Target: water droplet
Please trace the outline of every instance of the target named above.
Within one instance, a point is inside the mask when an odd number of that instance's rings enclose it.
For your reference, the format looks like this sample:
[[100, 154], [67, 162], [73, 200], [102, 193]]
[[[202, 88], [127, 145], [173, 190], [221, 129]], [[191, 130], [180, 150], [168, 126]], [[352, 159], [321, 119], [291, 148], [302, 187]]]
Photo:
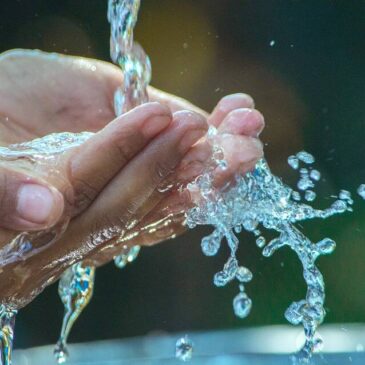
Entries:
[[347, 205], [344, 201], [340, 200], [336, 200], [332, 205], [331, 208], [335, 211], [339, 213], [343, 213], [344, 212], [347, 210]]
[[234, 298], [233, 302], [233, 306], [235, 315], [240, 318], [246, 318], [249, 314], [251, 310], [252, 306], [252, 302], [250, 298], [248, 297], [246, 293], [242, 292], [241, 292]]
[[58, 342], [54, 351], [54, 355], [58, 364], [62, 364], [66, 362], [69, 357], [69, 354], [66, 346], [62, 342]]
[[252, 280], [253, 276], [251, 272], [248, 268], [242, 266], [240, 267], [239, 267], [236, 273], [236, 276], [237, 280], [243, 283], [248, 282]]
[[292, 191], [292, 195], [291, 195], [293, 199], [293, 200], [298, 201], [302, 200], [301, 199], [301, 196], [299, 192], [295, 191]]
[[316, 193], [314, 191], [310, 190], [306, 190], [305, 193], [305, 199], [310, 202], [314, 201], [316, 198]]
[[263, 248], [264, 247], [266, 243], [266, 239], [262, 236], [258, 237], [256, 240], [256, 244], [259, 248]]
[[357, 192], [364, 200], [365, 198], [365, 184], [361, 184], [358, 188]]
[[314, 184], [313, 184], [312, 180], [307, 177], [303, 177], [298, 181], [297, 185], [298, 189], [303, 191], [307, 190], [311, 188], [314, 188]]
[[182, 361], [184, 362], [189, 361], [192, 359], [193, 353], [193, 343], [189, 338], [187, 335], [184, 337], [179, 339], [176, 343], [176, 347], [175, 354], [177, 359]]
[[201, 245], [203, 253], [207, 256], [215, 256], [218, 251], [220, 247], [222, 236], [220, 235], [215, 231], [210, 235], [203, 238], [201, 242]]
[[314, 170], [311, 170], [310, 174], [310, 178], [313, 180], [318, 181], [321, 179], [321, 174], [318, 170], [312, 169]]
[[292, 155], [288, 157], [288, 163], [291, 168], [295, 169], [295, 170], [299, 168], [299, 161], [297, 157]]
[[298, 159], [307, 164], [313, 164], [315, 161], [314, 156], [309, 153], [305, 151], [300, 151], [302, 152], [297, 153], [297, 155], [296, 155]]

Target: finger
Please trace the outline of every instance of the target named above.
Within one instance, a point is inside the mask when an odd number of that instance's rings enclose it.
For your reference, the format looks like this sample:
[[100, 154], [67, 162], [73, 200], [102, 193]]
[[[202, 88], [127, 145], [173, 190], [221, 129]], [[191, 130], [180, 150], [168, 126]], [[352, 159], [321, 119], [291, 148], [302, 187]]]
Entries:
[[227, 167], [225, 168], [218, 167], [214, 173], [214, 184], [217, 186], [222, 186], [231, 181], [234, 176], [238, 173], [243, 174], [253, 170], [258, 160], [263, 157], [263, 146], [260, 140], [248, 136], [228, 135], [218, 135], [216, 138], [217, 143], [222, 149], [224, 154], [224, 158], [227, 163]]
[[236, 109], [243, 108], [254, 108], [254, 101], [249, 95], [241, 93], [237, 93], [239, 94], [234, 94], [226, 96], [219, 101], [219, 102], [208, 119], [208, 123], [216, 127], [220, 127], [219, 126], [227, 115], [232, 111]]
[[96, 266], [101, 266], [111, 261], [117, 256], [127, 247], [132, 247], [136, 245], [145, 246], [149, 246], [174, 238], [184, 232], [187, 228], [182, 224], [185, 220], [185, 210], [191, 205], [190, 199], [186, 193], [173, 192], [159, 203], [156, 206], [151, 212], [146, 215], [140, 223], [122, 238], [117, 240], [112, 240], [105, 244], [102, 250], [88, 257], [85, 262], [89, 265]]
[[[192, 112], [183, 111], [174, 114], [174, 119], [170, 126], [158, 136], [121, 171], [115, 177], [104, 189], [85, 213], [74, 219], [61, 243], [54, 247], [52, 254], [56, 257], [74, 257], [77, 251], [80, 259], [101, 248], [104, 243], [122, 234], [141, 219], [163, 199], [163, 194], [158, 191], [158, 187], [167, 176], [172, 173], [190, 147], [206, 133], [207, 127], [205, 119]], [[76, 249], [75, 254], [69, 252]]]
[[64, 206], [64, 202], [62, 194], [56, 189], [45, 182], [34, 177], [31, 177], [20, 172], [1, 166], [0, 169], [0, 226], [4, 228], [19, 231], [35, 231], [49, 228], [57, 223], [63, 212]]
[[[104, 190], [98, 199], [102, 205], [102, 209], [106, 209], [115, 216], [120, 216], [120, 208], [121, 206], [132, 215], [137, 212], [140, 215], [139, 207], [148, 212], [151, 207], [155, 206], [158, 201], [162, 198], [162, 194], [158, 192], [158, 188], [166, 178], [172, 175], [186, 153], [207, 131], [207, 125], [205, 119], [195, 113], [184, 111], [174, 113], [174, 118], [172, 124], [160, 135], [151, 142], [144, 151], [140, 154], [123, 170], [116, 177]], [[128, 187], [128, 194], [120, 194], [121, 187]]]
[[128, 164], [133, 157], [143, 150], [148, 143], [166, 128], [172, 122], [172, 115], [168, 109], [160, 104], [156, 103], [148, 103], [134, 109], [118, 118], [111, 123], [77, 149], [71, 152], [71, 158], [70, 178], [74, 191], [75, 200], [74, 205], [77, 213], [79, 213], [87, 207], [95, 198], [103, 188], [122, 168]]
[[190, 110], [202, 115], [207, 118], [208, 114], [203, 110], [197, 107], [193, 104], [182, 98], [167, 93], [157, 89], [150, 86], [149, 85], [148, 92], [151, 101], [155, 101], [163, 104], [167, 106], [173, 113], [178, 111], [185, 110]]
[[258, 111], [254, 109], [244, 108], [240, 108], [232, 111], [225, 117], [218, 129], [220, 133], [227, 133], [237, 135], [244, 135], [257, 138], [260, 134], [264, 128], [265, 124], [263, 115]]

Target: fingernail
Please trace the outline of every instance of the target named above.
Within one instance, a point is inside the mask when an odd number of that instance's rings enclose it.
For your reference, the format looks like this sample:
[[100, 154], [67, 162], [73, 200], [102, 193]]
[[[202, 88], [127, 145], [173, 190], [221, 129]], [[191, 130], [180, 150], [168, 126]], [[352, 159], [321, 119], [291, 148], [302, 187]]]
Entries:
[[148, 119], [144, 124], [143, 129], [143, 131], [146, 137], [150, 138], [155, 136], [167, 127], [170, 123], [172, 119], [171, 116], [167, 115], [159, 115]]
[[18, 198], [16, 210], [20, 217], [26, 221], [36, 224], [42, 224], [47, 222], [54, 208], [55, 201], [53, 193], [47, 188], [43, 186], [34, 184], [24, 184], [18, 191]]

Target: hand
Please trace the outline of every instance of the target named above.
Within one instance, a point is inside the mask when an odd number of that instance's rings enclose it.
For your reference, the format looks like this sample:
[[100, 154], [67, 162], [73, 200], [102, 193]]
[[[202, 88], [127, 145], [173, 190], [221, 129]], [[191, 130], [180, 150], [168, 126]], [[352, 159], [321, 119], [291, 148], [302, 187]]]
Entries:
[[[206, 115], [180, 109], [198, 110], [186, 102], [150, 88], [151, 101], [114, 120], [112, 100], [114, 91], [123, 80], [121, 73], [116, 67], [103, 62], [28, 51], [13, 51], [0, 56], [0, 86], [1, 144], [5, 146], [43, 136], [50, 133], [68, 131], [72, 132], [91, 131], [97, 133], [81, 146], [71, 149], [48, 164], [11, 163], [3, 161], [0, 165], [0, 191], [1, 203], [0, 258], [6, 244], [21, 231], [53, 230], [66, 220], [70, 223], [55, 242], [29, 254], [25, 260], [17, 261], [3, 267], [0, 288], [0, 292], [4, 300], [23, 307], [47, 285], [56, 280], [67, 267], [80, 260], [101, 264], [111, 259], [118, 251], [117, 244], [152, 244], [182, 232], [181, 214], [189, 205], [189, 197], [174, 190], [162, 191], [167, 184], [187, 181], [197, 176], [209, 157], [210, 149], [203, 137], [208, 129]], [[235, 171], [248, 171], [262, 155], [262, 145], [256, 138], [263, 127], [263, 117], [253, 109], [253, 100], [242, 94], [224, 98], [207, 120], [222, 131], [229, 134], [230, 143], [223, 146], [230, 167], [225, 173], [217, 176], [217, 184], [231, 178]], [[166, 217], [166, 213], [170, 219], [163, 229], [143, 229]]]

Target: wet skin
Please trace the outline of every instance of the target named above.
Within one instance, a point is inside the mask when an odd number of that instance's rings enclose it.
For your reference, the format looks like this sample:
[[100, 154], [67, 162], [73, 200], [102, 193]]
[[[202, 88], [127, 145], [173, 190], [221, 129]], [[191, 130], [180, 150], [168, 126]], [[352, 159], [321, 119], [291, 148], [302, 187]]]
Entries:
[[19, 307], [27, 304], [46, 286], [55, 281], [67, 267], [80, 260], [99, 266], [109, 261], [121, 251], [121, 245], [151, 245], [183, 233], [184, 212], [192, 205], [191, 195], [176, 189], [192, 180], [201, 173], [211, 157], [211, 147], [205, 136], [210, 124], [218, 128], [216, 143], [221, 146], [228, 165], [226, 170], [216, 169], [216, 185], [223, 185], [230, 181], [236, 172], [244, 173], [252, 169], [263, 153], [262, 145], [258, 138], [264, 126], [264, 118], [254, 107], [253, 99], [245, 94], [233, 94], [220, 100], [212, 113], [208, 114], [184, 100], [150, 87], [149, 92], [151, 102], [138, 107], [115, 119], [113, 104], [113, 92], [123, 81], [123, 76], [116, 66], [100, 61], [21, 50], [7, 52], [0, 57], [0, 143], [4, 146], [29, 140], [52, 133], [92, 131], [96, 134], [82, 145], [69, 150], [51, 164], [42, 166], [0, 162], [0, 249], [22, 231], [38, 231], [51, 228], [65, 220], [69, 220], [68, 226], [56, 242], [25, 260], [2, 267], [0, 275], [0, 295], [4, 302], [16, 302]]

